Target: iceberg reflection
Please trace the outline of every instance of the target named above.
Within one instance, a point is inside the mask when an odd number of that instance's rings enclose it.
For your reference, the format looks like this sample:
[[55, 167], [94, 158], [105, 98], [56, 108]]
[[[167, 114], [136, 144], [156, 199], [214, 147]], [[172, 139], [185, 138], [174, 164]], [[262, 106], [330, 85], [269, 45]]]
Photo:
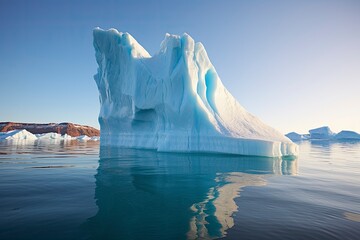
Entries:
[[[237, 211], [238, 207], [234, 199], [238, 197], [242, 187], [251, 186], [262, 186], [266, 185], [266, 181], [259, 175], [254, 175], [243, 173], [227, 173], [225, 174], [220, 174], [215, 178], [216, 186], [210, 188], [205, 200], [199, 203], [193, 204], [191, 208], [195, 214], [190, 222], [190, 229], [187, 235], [188, 239], [211, 239], [226, 236], [226, 231], [230, 228], [234, 226], [233, 214]], [[211, 229], [211, 223], [207, 219], [212, 219], [213, 223], [218, 225], [218, 229], [212, 229], [212, 233], [209, 233], [209, 225]]]
[[267, 158], [225, 155], [159, 153], [154, 151], [101, 147], [99, 166], [95, 175], [96, 183], [95, 197], [98, 208], [97, 214], [89, 219], [85, 225], [92, 238], [113, 239], [197, 239], [202, 238], [206, 239], [222, 237], [226, 235], [226, 231], [234, 225], [233, 214], [237, 211], [238, 207], [235, 201], [242, 189], [247, 186], [266, 186], [266, 175], [297, 174], [297, 160], [287, 160]]

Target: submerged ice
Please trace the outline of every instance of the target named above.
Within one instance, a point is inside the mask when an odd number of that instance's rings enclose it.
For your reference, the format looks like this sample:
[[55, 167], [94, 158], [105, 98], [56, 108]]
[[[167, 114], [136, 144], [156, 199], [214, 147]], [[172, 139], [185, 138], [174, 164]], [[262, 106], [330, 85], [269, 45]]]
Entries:
[[94, 45], [98, 67], [97, 73], [94, 77], [99, 90], [101, 107], [99, 117], [99, 121], [101, 129], [101, 144], [129, 147], [155, 149], [159, 151], [192, 152], [212, 152], [275, 157], [297, 154], [298, 150], [297, 146], [281, 133], [266, 125], [244, 109], [223, 85], [202, 44], [193, 40], [189, 35], [185, 34], [181, 36], [166, 34], [158, 53], [152, 57], [130, 34], [119, 32], [115, 29], [105, 30], [97, 28], [94, 31]]

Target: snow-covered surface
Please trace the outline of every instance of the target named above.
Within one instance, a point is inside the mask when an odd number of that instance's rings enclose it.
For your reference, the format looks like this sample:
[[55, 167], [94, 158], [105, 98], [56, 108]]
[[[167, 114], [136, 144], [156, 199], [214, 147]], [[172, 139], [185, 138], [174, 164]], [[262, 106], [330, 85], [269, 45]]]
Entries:
[[187, 33], [181, 36], [166, 34], [158, 53], [152, 57], [130, 34], [119, 32], [115, 29], [105, 31], [97, 27], [94, 31], [94, 45], [98, 67], [97, 73], [94, 77], [99, 90], [101, 107], [99, 117], [99, 121], [101, 128], [101, 144], [128, 147], [155, 149], [159, 151], [194, 152], [212, 152], [275, 157], [298, 154], [298, 146], [278, 131], [268, 126], [244, 109], [223, 85], [202, 44], [194, 41]]
[[[0, 132], [0, 141], [21, 140], [38, 141], [66, 141], [70, 140], [87, 141], [99, 141], [100, 137], [99, 136], [89, 137], [85, 135], [84, 135], [77, 137], [73, 137], [69, 135], [65, 134], [63, 135], [56, 133], [53, 132], [41, 134], [33, 134], [24, 129], [20, 130], [16, 130], [5, 132]], [[14, 144], [18, 143], [15, 141]]]
[[360, 140], [360, 134], [357, 133], [353, 131], [344, 130], [335, 135], [335, 139], [341, 140], [345, 140], [347, 139], [351, 140], [353, 139]]

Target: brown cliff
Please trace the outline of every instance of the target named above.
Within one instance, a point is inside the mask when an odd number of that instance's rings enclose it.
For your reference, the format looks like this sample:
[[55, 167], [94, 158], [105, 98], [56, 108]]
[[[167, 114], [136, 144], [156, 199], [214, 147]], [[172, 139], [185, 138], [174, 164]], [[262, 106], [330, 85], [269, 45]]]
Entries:
[[84, 135], [86, 135], [90, 137], [95, 136], [100, 136], [100, 132], [99, 130], [89, 126], [82, 125], [70, 123], [58, 123], [60, 124], [52, 123], [43, 124], [31, 123], [25, 123], [5, 122], [0, 122], [0, 132], [5, 132], [13, 130], [24, 129], [34, 134], [39, 134], [53, 132], [58, 133], [62, 135], [67, 134], [73, 137]]

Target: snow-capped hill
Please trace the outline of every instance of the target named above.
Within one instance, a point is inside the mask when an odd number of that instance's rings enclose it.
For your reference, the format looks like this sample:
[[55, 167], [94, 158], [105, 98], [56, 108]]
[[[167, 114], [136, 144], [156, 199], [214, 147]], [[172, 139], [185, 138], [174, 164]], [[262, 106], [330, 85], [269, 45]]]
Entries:
[[166, 34], [158, 53], [151, 57], [141, 45], [128, 33], [122, 33], [112, 29], [106, 31], [96, 28], [93, 33], [96, 60], [98, 64], [98, 71], [94, 78], [99, 90], [101, 107], [99, 117], [99, 121], [101, 128], [101, 145], [110, 145], [154, 149], [161, 151], [192, 152], [212, 152], [275, 157], [287, 155], [297, 155], [298, 147], [281, 133], [268, 126], [244, 109], [223, 85], [202, 44], [195, 42], [187, 33], [181, 36]]

